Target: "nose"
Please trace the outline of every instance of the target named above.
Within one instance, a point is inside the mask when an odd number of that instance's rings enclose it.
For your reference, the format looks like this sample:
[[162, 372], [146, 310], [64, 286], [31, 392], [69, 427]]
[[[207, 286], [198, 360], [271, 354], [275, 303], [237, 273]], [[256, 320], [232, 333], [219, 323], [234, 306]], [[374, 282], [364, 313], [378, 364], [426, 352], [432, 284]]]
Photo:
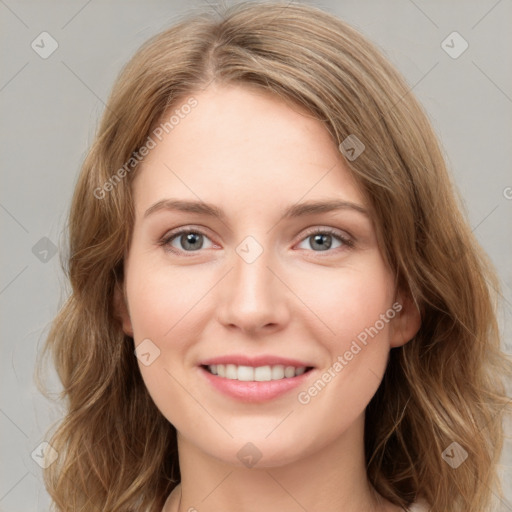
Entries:
[[250, 335], [265, 334], [282, 329], [288, 323], [290, 314], [289, 303], [291, 293], [285, 284], [286, 280], [280, 273], [270, 251], [264, 251], [253, 262], [248, 261], [234, 251], [232, 261], [231, 270], [220, 284], [220, 301], [217, 311], [218, 320], [227, 328], [239, 330]]

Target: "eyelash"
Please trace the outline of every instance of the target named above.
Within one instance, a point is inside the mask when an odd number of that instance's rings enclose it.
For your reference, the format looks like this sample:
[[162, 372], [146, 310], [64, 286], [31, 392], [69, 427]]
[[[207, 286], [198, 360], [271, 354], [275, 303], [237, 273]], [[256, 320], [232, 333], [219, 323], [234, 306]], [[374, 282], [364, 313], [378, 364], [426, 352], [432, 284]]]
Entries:
[[[319, 234], [327, 234], [337, 239], [342, 242], [343, 246], [333, 249], [328, 249], [325, 251], [310, 251], [320, 254], [324, 252], [331, 254], [337, 250], [350, 249], [354, 248], [355, 245], [354, 240], [345, 236], [338, 231], [332, 228], [317, 228], [309, 229], [300, 241], [301, 242], [312, 236]], [[158, 245], [162, 246], [172, 253], [179, 254], [187, 254], [186, 258], [202, 251], [183, 251], [170, 246], [170, 243], [175, 239], [184, 234], [198, 234], [203, 236], [209, 238], [207, 234], [200, 229], [185, 228], [181, 228], [176, 231], [171, 232], [167, 234], [159, 240]]]

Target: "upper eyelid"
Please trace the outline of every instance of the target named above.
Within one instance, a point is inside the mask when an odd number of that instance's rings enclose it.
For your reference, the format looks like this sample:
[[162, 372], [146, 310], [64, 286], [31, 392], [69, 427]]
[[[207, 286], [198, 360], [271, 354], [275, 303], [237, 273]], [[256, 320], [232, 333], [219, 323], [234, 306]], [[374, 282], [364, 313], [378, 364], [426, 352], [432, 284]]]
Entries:
[[183, 226], [172, 229], [166, 232], [162, 237], [162, 239], [166, 239], [171, 238], [184, 233], [192, 232], [202, 234], [211, 238], [209, 234], [208, 234], [210, 230], [201, 226], [189, 225], [191, 226]]

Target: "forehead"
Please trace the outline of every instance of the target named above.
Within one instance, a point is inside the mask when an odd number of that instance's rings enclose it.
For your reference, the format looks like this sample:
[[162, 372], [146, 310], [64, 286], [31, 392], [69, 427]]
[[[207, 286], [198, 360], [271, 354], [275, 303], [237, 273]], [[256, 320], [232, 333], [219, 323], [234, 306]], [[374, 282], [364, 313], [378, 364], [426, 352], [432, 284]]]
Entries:
[[[159, 138], [153, 137], [156, 143], [137, 170], [133, 185], [137, 213], [167, 195], [223, 204], [236, 204], [242, 208], [256, 202], [262, 207], [327, 196], [364, 203], [362, 194], [325, 126], [299, 107], [293, 106], [266, 92], [239, 86], [211, 86], [204, 91], [185, 98], [162, 117], [163, 124], [173, 116], [173, 123], [167, 125], [167, 130], [161, 129]], [[192, 96], [195, 101], [195, 107], [180, 109]]]

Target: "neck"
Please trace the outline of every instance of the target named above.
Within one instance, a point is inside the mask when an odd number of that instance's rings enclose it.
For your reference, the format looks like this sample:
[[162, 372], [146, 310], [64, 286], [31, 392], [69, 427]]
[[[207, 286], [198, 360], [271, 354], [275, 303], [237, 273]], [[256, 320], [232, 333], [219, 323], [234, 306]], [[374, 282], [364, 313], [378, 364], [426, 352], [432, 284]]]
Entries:
[[[383, 512], [388, 509], [384, 499], [377, 494], [367, 480], [364, 452], [364, 413], [340, 437], [327, 443], [320, 449], [313, 453], [306, 454], [284, 465], [261, 466], [257, 464], [251, 468], [231, 465], [207, 454], [178, 434], [178, 447], [180, 460], [181, 484], [175, 490], [171, 507], [165, 507], [170, 512], [212, 512], [220, 510], [227, 512], [258, 509], [267, 512], [296, 512], [301, 509], [311, 512], [358, 512], [362, 511]], [[296, 445], [300, 449], [300, 438]]]

